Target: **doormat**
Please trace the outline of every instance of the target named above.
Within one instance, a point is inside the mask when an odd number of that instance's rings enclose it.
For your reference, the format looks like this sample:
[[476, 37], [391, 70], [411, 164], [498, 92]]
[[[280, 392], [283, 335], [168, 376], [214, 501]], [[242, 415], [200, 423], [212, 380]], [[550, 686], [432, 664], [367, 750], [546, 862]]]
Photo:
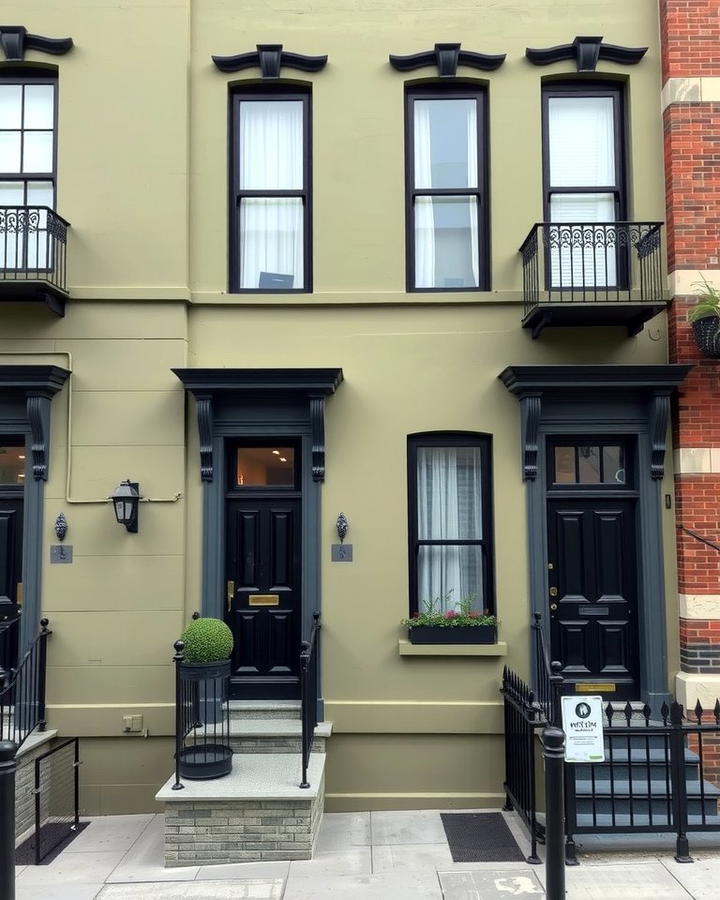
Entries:
[[[89, 822], [82, 822], [75, 828], [71, 828], [67, 822], [47, 822], [41, 827], [40, 840], [40, 846], [41, 856], [40, 865], [46, 865], [53, 861], [87, 826]], [[15, 865], [36, 865], [36, 834], [33, 834], [17, 847], [15, 853]]]
[[454, 862], [524, 862], [525, 858], [516, 842], [501, 813], [442, 814], [441, 818], [451, 853]]

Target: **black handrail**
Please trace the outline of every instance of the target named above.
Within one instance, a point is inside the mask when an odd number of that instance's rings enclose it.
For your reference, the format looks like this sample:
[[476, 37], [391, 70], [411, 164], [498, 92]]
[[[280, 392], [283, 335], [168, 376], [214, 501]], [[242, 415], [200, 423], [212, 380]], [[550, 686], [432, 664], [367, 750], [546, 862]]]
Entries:
[[44, 731], [46, 726], [46, 697], [47, 639], [52, 632], [48, 629], [49, 620], [44, 617], [40, 623], [41, 629], [24, 655], [17, 668], [9, 671], [0, 670], [0, 739], [13, 741], [19, 748], [34, 730]]
[[0, 205], [0, 281], [45, 281], [63, 292], [67, 292], [67, 278], [66, 255], [67, 231], [70, 223], [48, 206], [18, 206]]
[[536, 699], [543, 711], [548, 723], [553, 726], [561, 727], [560, 696], [564, 677], [560, 674], [562, 666], [560, 662], [551, 661], [546, 644], [541, 613], [535, 613], [532, 628], [535, 634], [535, 677]]
[[310, 635], [309, 640], [301, 642], [300, 666], [301, 708], [302, 730], [302, 780], [299, 786], [303, 788], [310, 788], [307, 776], [308, 765], [316, 727], [318, 723], [317, 716], [318, 681], [318, 663], [320, 648], [320, 614], [317, 610], [313, 615], [313, 624]]

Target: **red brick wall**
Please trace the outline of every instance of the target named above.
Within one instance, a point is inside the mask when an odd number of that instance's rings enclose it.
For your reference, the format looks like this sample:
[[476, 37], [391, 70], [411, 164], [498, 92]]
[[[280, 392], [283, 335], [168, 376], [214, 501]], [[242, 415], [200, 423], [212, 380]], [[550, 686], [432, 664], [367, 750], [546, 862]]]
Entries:
[[[674, 102], [663, 112], [666, 190], [666, 213], [669, 271], [719, 269], [720, 248], [720, 102]], [[720, 452], [720, 364], [700, 357], [686, 316], [696, 297], [680, 296], [674, 298], [669, 313], [669, 352], [671, 361], [696, 365], [680, 390], [673, 420], [675, 448], [717, 448]], [[720, 554], [682, 531], [682, 525], [720, 544], [720, 474], [681, 474], [676, 477], [676, 514], [678, 525], [678, 565], [679, 591], [684, 594], [720, 594]], [[660, 13], [663, 84], [670, 78], [693, 78], [720, 76], [720, 0], [660, 0]], [[681, 667], [688, 672], [720, 673], [720, 621], [680, 620]]]
[[663, 80], [672, 77], [720, 76], [720, 44], [717, 39], [720, 34], [720, 5], [717, 0], [660, 0], [660, 12], [662, 47]]

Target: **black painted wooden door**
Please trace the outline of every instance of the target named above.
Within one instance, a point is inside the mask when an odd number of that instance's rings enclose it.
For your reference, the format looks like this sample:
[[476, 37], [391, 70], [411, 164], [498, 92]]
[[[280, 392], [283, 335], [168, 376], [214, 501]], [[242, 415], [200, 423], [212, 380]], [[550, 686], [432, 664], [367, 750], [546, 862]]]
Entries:
[[278, 699], [299, 698], [299, 666], [301, 615], [301, 561], [300, 499], [284, 499], [230, 500], [227, 509], [228, 547], [227, 620], [234, 634], [232, 693], [235, 698]]
[[639, 699], [637, 615], [637, 548], [635, 518], [635, 502], [631, 500], [548, 500], [548, 599], [550, 612], [552, 657], [562, 663], [564, 676], [571, 690], [588, 690], [592, 693], [601, 693], [608, 699]]

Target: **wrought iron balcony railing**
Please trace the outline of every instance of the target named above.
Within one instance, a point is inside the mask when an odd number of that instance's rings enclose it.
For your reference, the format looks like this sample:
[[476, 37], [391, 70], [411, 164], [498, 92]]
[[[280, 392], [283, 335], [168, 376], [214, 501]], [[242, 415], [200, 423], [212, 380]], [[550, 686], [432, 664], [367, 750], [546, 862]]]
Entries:
[[531, 327], [536, 338], [546, 325], [626, 325], [632, 335], [641, 330], [645, 322], [665, 307], [661, 242], [662, 222], [560, 223], [542, 222], [533, 226], [520, 248], [523, 262], [524, 327]]
[[59, 315], [64, 315], [64, 304], [67, 294], [66, 251], [68, 222], [47, 206], [0, 206], [0, 300], [42, 300]]

